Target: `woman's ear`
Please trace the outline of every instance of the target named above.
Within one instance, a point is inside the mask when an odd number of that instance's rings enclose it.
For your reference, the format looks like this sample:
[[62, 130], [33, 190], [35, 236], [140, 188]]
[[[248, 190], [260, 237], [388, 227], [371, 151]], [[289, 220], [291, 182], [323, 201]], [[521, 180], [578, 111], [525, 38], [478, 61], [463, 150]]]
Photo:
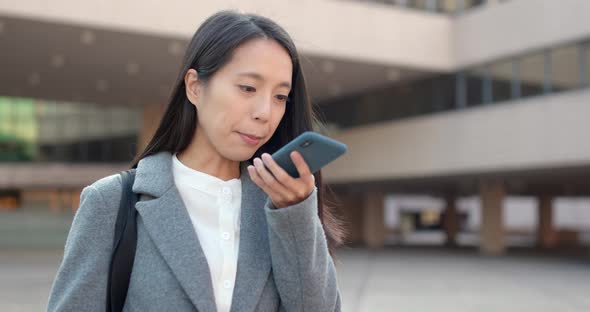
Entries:
[[199, 101], [201, 97], [201, 82], [198, 78], [198, 75], [195, 69], [191, 68], [186, 73], [184, 78], [185, 88], [186, 95], [188, 100], [198, 109]]

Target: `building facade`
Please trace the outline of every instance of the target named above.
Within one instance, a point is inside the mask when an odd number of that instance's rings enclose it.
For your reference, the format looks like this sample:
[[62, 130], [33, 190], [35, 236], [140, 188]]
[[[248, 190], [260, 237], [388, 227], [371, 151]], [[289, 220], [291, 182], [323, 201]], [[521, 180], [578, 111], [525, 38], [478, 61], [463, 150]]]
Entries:
[[[320, 130], [349, 145], [349, 152], [324, 170], [349, 229], [349, 241], [377, 248], [386, 245], [387, 238], [422, 224], [399, 209], [388, 224], [388, 197], [400, 202], [413, 196], [417, 212], [431, 209], [416, 196], [428, 196], [437, 200], [434, 220], [448, 244], [462, 243], [459, 237], [464, 230], [476, 233], [478, 246], [484, 254], [503, 254], [508, 244], [510, 220], [522, 218], [517, 205], [506, 205], [508, 198], [527, 197], [535, 208], [532, 221], [535, 244], [548, 248], [567, 241], [581, 242], [590, 228], [590, 206], [583, 201], [590, 195], [590, 144], [583, 135], [590, 132], [590, 88], [590, 20], [585, 16], [590, 10], [590, 2], [583, 0], [558, 1], [546, 0], [413, 0], [198, 1], [148, 2], [136, 0], [95, 2], [30, 0], [16, 2], [0, 1], [0, 192], [0, 206], [7, 210], [46, 205], [55, 211], [76, 209], [81, 188], [97, 179], [128, 167], [132, 158], [148, 141], [160, 118], [187, 42], [203, 19], [223, 8], [263, 14], [279, 22], [293, 37], [303, 57], [303, 65], [313, 99], [326, 122]], [[563, 228], [555, 226], [563, 223], [555, 203], [564, 200], [576, 201], [579, 224]], [[476, 208], [463, 208], [466, 198], [476, 198]]]

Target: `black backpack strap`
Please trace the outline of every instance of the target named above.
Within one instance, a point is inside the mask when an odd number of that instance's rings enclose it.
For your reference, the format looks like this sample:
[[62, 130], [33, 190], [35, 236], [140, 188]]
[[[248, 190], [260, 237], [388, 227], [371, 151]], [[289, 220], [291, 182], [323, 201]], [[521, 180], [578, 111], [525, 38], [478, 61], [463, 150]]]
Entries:
[[137, 240], [136, 215], [135, 203], [138, 201], [139, 195], [132, 192], [132, 188], [135, 176], [135, 170], [131, 169], [120, 173], [122, 181], [122, 194], [116, 222], [113, 244], [113, 251], [110, 264], [107, 286], [106, 312], [117, 312], [122, 311], [126, 298], [135, 256]]

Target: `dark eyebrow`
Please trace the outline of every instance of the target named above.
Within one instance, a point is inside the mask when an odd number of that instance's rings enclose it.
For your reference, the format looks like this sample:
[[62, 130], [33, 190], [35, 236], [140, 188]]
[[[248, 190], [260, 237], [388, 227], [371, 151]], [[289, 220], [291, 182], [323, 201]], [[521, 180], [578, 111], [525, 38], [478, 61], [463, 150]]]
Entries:
[[[260, 74], [253, 72], [242, 72], [244, 73], [239, 73], [238, 76], [245, 76], [250, 77], [257, 80], [264, 80], [264, 79]], [[282, 87], [291, 88], [291, 84], [288, 82], [285, 81], [280, 83], [279, 84], [278, 86]]]

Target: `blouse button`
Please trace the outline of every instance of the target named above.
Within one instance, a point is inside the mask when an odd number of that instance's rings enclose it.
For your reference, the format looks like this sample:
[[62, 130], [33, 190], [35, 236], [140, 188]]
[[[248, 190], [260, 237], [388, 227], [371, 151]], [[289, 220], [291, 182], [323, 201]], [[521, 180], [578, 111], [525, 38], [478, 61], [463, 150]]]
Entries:
[[230, 236], [231, 235], [227, 232], [223, 232], [222, 237], [224, 240], [229, 240]]
[[223, 283], [223, 286], [226, 288], [230, 288], [231, 286], [231, 282], [229, 280], [225, 280]]
[[223, 194], [229, 195], [231, 192], [229, 188], [228, 187], [224, 187], [222, 190]]

